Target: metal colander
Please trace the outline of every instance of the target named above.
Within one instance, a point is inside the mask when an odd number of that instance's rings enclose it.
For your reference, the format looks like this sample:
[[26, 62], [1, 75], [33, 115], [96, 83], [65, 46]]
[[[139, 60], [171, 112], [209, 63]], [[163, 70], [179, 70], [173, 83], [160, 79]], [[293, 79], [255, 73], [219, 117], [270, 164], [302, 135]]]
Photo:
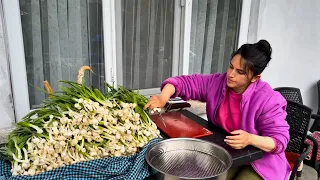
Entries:
[[230, 154], [222, 147], [210, 142], [198, 139], [188, 138], [175, 138], [161, 141], [157, 143], [149, 149], [146, 155], [146, 160], [150, 166], [160, 173], [168, 176], [177, 177], [177, 179], [205, 179], [215, 177], [225, 173], [230, 167], [232, 163], [232, 159]]

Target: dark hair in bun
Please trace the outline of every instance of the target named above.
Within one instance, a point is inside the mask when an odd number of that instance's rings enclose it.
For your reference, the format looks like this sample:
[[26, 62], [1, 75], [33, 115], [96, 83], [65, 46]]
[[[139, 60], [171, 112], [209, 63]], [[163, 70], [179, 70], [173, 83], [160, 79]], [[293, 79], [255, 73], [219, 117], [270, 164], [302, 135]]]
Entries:
[[235, 55], [241, 55], [241, 57], [245, 60], [245, 64], [246, 70], [248, 70], [252, 71], [254, 76], [261, 74], [271, 59], [272, 49], [268, 41], [264, 40], [260, 40], [259, 42], [252, 44], [244, 44], [232, 55], [232, 59]]

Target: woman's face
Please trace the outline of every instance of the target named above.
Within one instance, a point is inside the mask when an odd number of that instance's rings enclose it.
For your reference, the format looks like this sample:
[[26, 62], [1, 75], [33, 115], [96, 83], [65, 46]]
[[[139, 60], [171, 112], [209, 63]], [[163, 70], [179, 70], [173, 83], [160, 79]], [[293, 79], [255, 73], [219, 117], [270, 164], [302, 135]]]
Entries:
[[253, 73], [251, 71], [247, 72], [245, 69], [245, 60], [238, 54], [239, 55], [235, 55], [230, 62], [227, 73], [227, 86], [237, 93], [242, 94], [250, 84], [250, 83], [254, 82], [260, 78], [260, 75], [254, 76], [253, 77]]

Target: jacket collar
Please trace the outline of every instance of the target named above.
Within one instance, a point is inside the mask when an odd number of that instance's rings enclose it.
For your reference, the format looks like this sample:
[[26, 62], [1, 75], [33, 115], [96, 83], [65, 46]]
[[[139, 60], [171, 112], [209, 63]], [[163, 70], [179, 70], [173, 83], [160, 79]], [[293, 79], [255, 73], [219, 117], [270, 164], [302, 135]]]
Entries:
[[259, 83], [260, 79], [250, 84], [242, 95], [242, 97], [243, 101], [248, 101], [246, 100], [250, 99], [255, 90], [258, 83]]
[[[244, 102], [251, 98], [251, 96], [256, 88], [256, 87], [260, 80], [261, 81], [260, 79], [250, 84], [247, 88], [242, 95], [242, 101]], [[227, 89], [227, 75], [225, 72], [225, 75], [223, 83], [223, 86], [222, 93], [224, 97]]]

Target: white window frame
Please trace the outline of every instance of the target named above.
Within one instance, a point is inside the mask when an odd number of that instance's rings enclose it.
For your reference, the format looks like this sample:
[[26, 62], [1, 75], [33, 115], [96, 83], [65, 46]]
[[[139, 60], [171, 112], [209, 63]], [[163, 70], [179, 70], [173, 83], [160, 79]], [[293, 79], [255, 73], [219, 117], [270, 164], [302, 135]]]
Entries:
[[239, 47], [244, 44], [248, 42], [248, 34], [249, 30], [250, 18], [251, 6], [252, 0], [242, 0], [241, 21], [240, 19], [240, 29], [238, 43], [238, 47]]
[[181, 37], [182, 37], [180, 41], [181, 47], [181, 52], [179, 68], [179, 75], [188, 75], [189, 73], [189, 66], [190, 46], [190, 37], [191, 31], [192, 7], [192, 0], [181, 0], [182, 13], [181, 24], [182, 29], [181, 30]]
[[102, 0], [103, 23], [104, 45], [104, 52], [105, 68], [105, 72], [106, 82], [110, 84], [117, 84], [117, 80], [116, 76], [117, 72], [117, 56], [116, 58], [117, 52], [117, 46], [116, 21], [116, 11], [115, 9], [117, 0]]
[[[19, 120], [29, 112], [30, 112], [29, 97], [24, 49], [20, 11], [19, 0], [2, 0], [4, 15], [4, 19], [6, 26], [8, 45], [10, 71], [11, 75], [12, 90], [14, 102], [14, 107], [16, 120]], [[103, 14], [104, 42], [105, 66], [105, 81], [115, 85], [123, 85], [122, 68], [121, 22], [121, 8], [120, 0], [102, 0]], [[172, 76], [183, 75], [188, 74], [189, 68], [190, 33], [191, 29], [192, 0], [175, 0], [174, 28]], [[240, 30], [239, 37], [239, 46], [247, 42], [248, 36], [248, 31], [250, 15], [251, 0], [243, 0]], [[145, 95], [159, 94], [160, 92], [159, 88], [153, 88], [149, 89], [142, 89], [138, 91]]]
[[13, 98], [14, 106], [16, 121], [19, 120], [28, 113], [30, 112], [29, 98], [27, 78], [23, 40], [22, 29], [20, 14], [19, 0], [2, 0], [4, 15], [4, 20], [6, 28], [7, 38], [8, 51], [11, 79]]

